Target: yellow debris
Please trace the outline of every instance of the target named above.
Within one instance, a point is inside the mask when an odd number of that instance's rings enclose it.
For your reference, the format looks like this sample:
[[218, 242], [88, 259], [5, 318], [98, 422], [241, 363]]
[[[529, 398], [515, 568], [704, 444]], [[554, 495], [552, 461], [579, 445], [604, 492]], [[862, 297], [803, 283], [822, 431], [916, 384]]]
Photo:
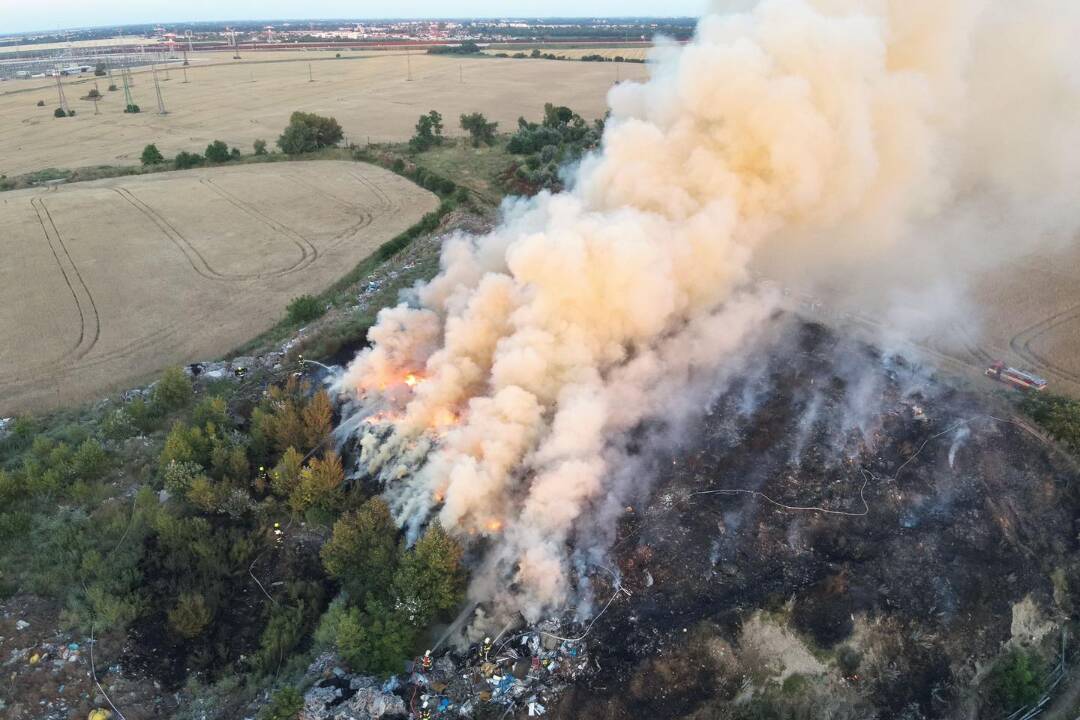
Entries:
[[30, 657], [29, 661], [30, 665], [36, 665], [40, 660], [40, 656], [37, 652]]
[[91, 711], [88, 716], [87, 720], [110, 720], [113, 716], [112, 712], [108, 710], [99, 708]]

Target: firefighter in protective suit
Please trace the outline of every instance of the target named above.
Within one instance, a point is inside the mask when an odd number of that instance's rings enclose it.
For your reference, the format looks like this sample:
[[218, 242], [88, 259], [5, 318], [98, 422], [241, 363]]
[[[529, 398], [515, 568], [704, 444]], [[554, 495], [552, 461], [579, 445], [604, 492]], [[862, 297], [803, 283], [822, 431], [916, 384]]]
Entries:
[[490, 653], [493, 648], [493, 640], [489, 637], [485, 637], [482, 644], [482, 655], [486, 661]]
[[424, 701], [420, 711], [420, 715], [419, 716], [420, 720], [431, 720], [432, 716], [432, 712], [428, 701]]
[[430, 648], [425, 653], [421, 661], [421, 667], [424, 672], [428, 672], [432, 669], [433, 661]]

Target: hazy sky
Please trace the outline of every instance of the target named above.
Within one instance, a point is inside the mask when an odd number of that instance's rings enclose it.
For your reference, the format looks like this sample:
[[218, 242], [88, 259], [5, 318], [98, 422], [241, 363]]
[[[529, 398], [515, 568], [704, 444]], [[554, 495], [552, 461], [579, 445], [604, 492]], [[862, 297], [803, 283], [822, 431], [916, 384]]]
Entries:
[[0, 33], [88, 26], [114, 25], [135, 23], [276, 18], [388, 17], [507, 16], [616, 16], [637, 15], [660, 16], [696, 15], [707, 5], [705, 0], [540, 0], [309, 0], [0, 0]]

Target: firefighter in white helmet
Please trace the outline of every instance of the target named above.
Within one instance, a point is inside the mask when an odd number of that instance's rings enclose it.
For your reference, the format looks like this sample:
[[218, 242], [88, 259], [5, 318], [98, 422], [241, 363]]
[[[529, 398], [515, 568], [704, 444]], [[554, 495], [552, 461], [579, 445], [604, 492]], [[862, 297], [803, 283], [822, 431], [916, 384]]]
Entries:
[[425, 651], [425, 653], [421, 661], [421, 666], [423, 671], [426, 672], [431, 671], [433, 663], [432, 655], [432, 651], [430, 649]]
[[488, 656], [491, 651], [493, 647], [493, 640], [489, 637], [485, 637], [482, 644], [482, 654], [485, 659], [488, 659]]

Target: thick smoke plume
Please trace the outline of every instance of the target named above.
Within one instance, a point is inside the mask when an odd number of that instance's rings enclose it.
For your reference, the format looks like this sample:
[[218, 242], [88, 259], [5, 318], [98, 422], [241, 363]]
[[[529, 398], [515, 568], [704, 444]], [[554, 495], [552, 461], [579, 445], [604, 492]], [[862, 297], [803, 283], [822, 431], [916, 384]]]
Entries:
[[765, 0], [715, 4], [687, 46], [662, 45], [653, 52], [648, 83], [622, 83], [609, 92], [610, 115], [600, 151], [581, 162], [567, 192], [507, 203], [501, 226], [485, 237], [454, 236], [445, 243], [439, 276], [381, 315], [368, 348], [350, 366], [340, 385], [356, 413], [343, 430], [360, 437], [362, 471], [382, 479], [398, 518], [415, 535], [433, 516], [462, 537], [488, 538], [473, 588], [475, 600], [498, 600], [531, 617], [581, 596], [577, 578], [611, 535], [617, 513], [648, 481], [627, 468], [623, 440], [640, 423], [709, 401], [709, 393], [753, 362], [753, 348], [775, 308], [774, 298], [753, 281], [761, 271], [839, 287], [841, 294], [886, 307], [900, 296], [955, 300], [965, 273], [1048, 236], [1059, 237], [1077, 227], [1077, 205], [1067, 200], [1080, 177], [1080, 78], [1074, 31], [1080, 28], [1080, 6], [1073, 0], [949, 0]]

